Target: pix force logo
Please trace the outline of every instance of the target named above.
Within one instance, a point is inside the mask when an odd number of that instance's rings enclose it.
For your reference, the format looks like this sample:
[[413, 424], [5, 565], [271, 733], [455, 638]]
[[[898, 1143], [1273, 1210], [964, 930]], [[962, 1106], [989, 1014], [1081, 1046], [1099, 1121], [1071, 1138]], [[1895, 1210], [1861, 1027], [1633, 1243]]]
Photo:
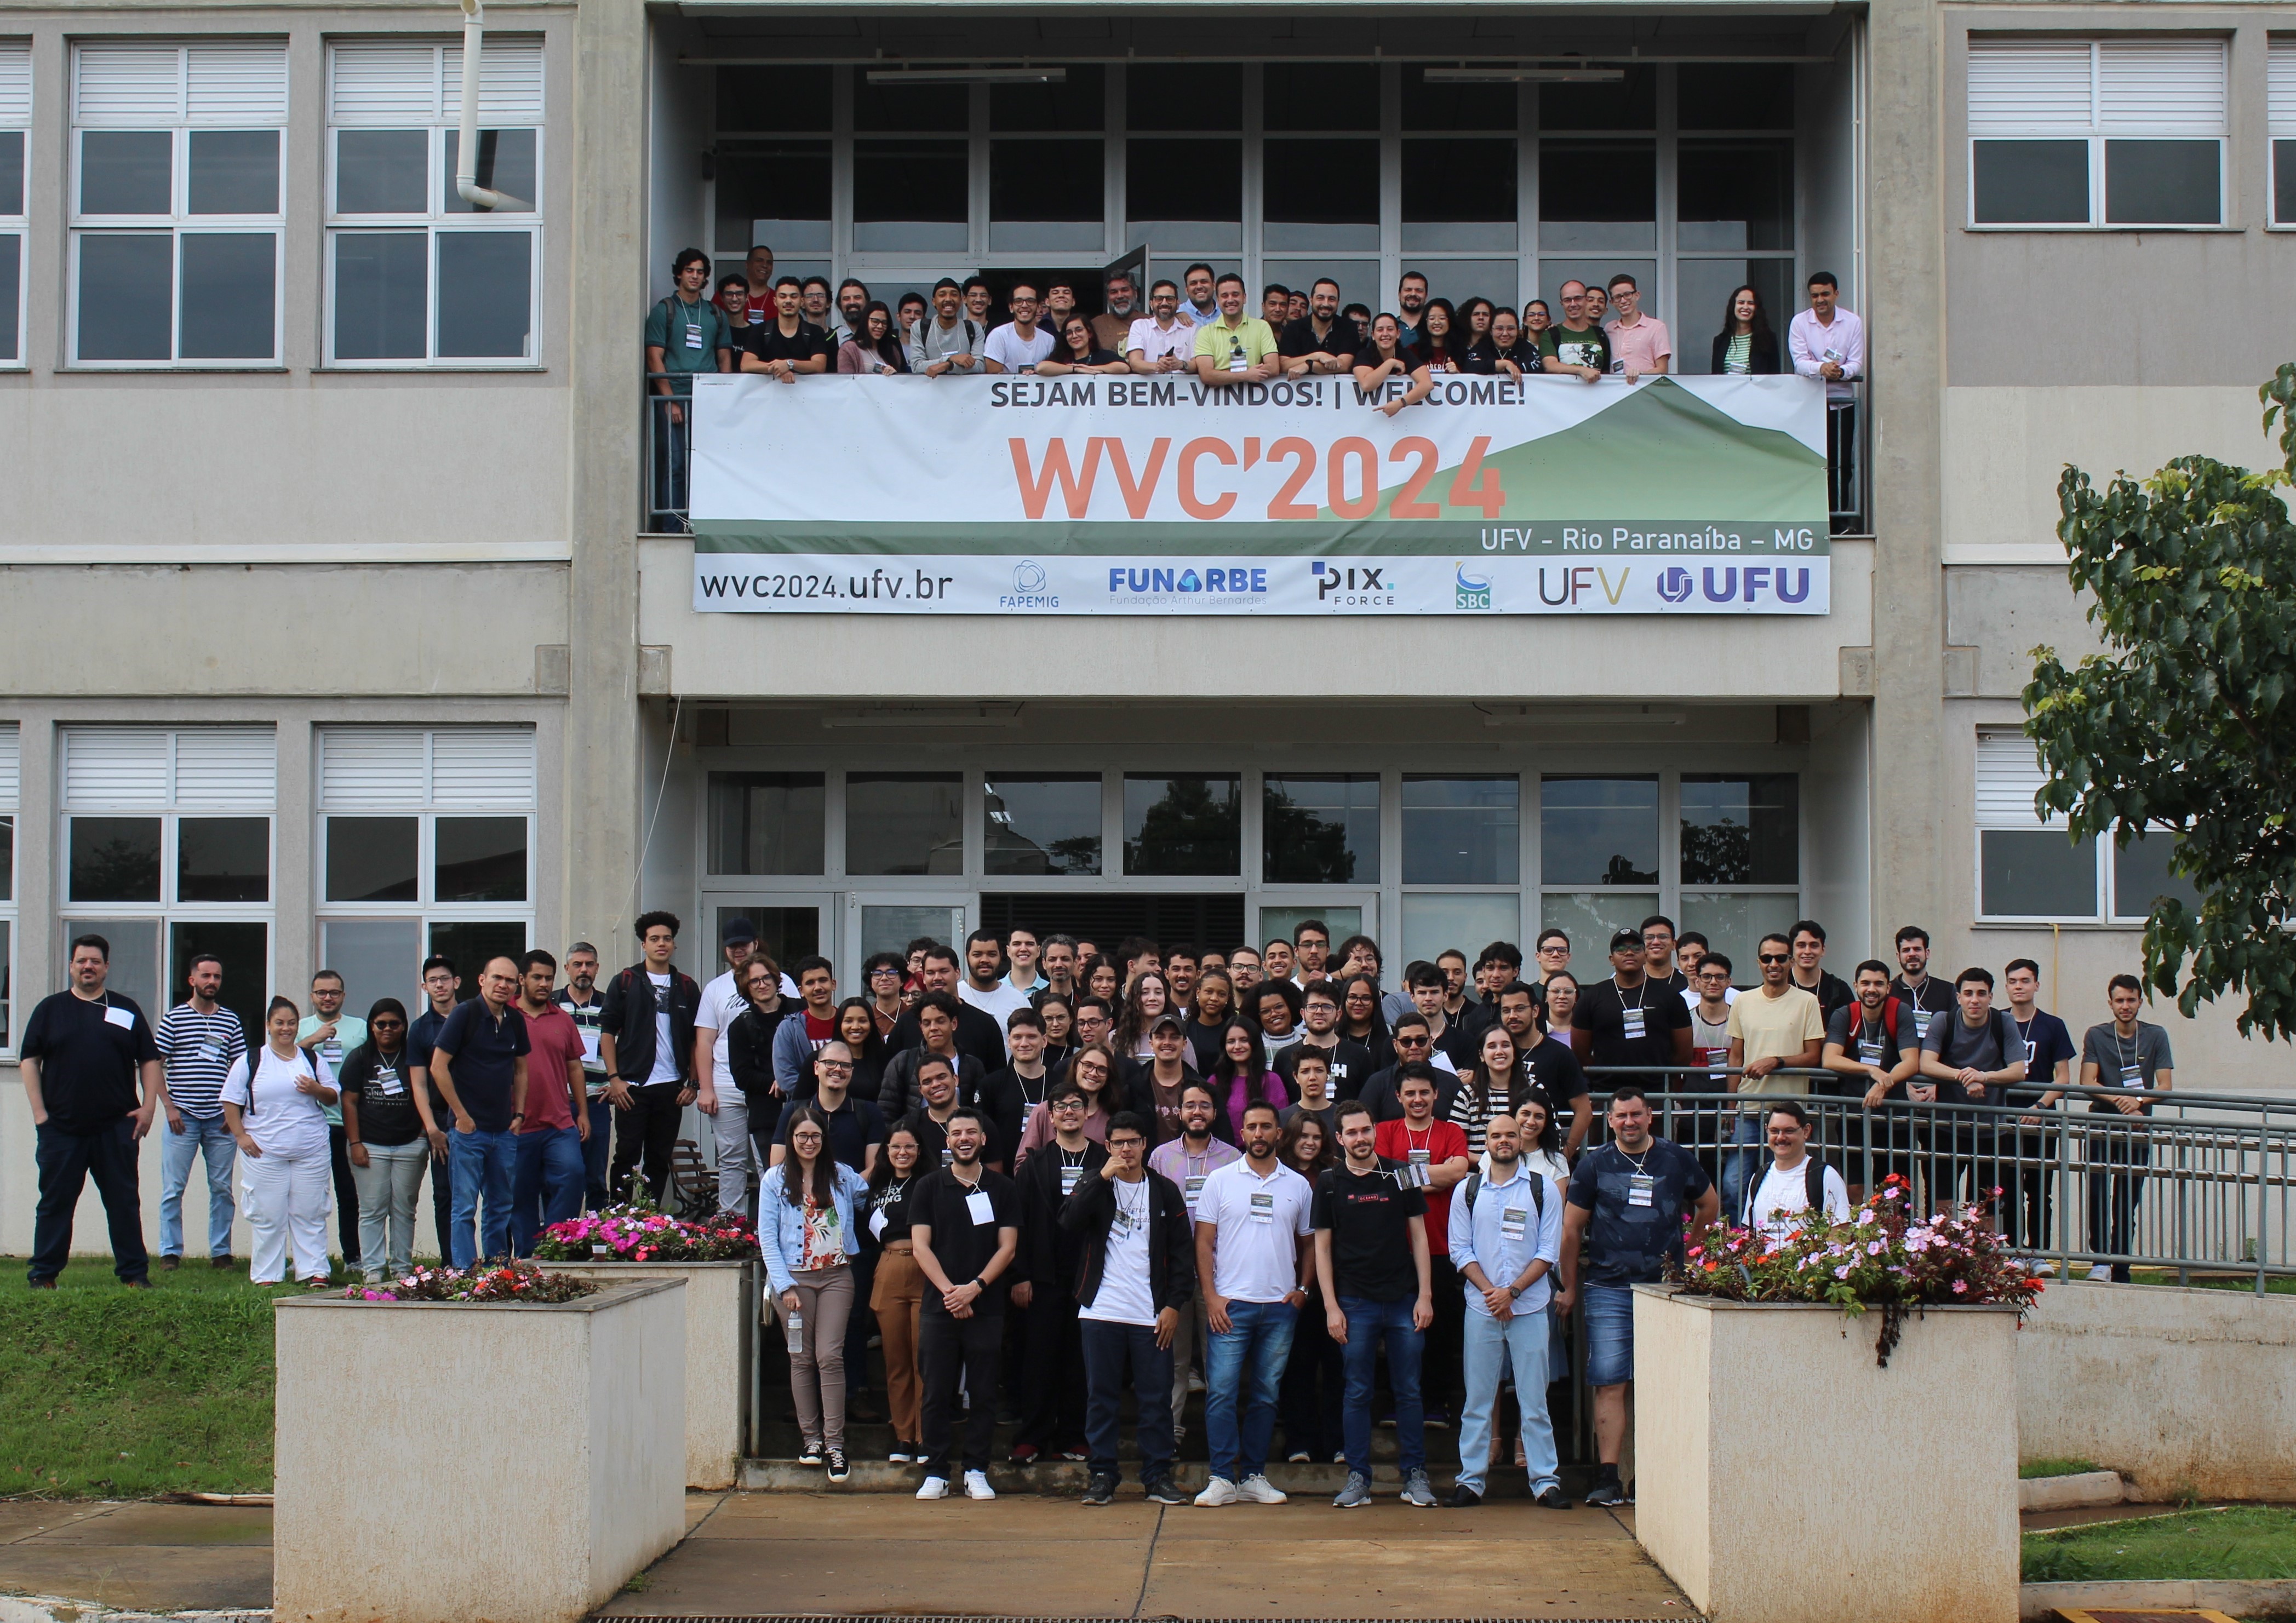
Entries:
[[1463, 564], [1455, 563], [1455, 609], [1460, 611], [1487, 611], [1492, 608], [1491, 583], [1487, 579], [1472, 579], [1464, 576]]
[[1317, 560], [1311, 562], [1311, 571], [1316, 580], [1317, 607], [1330, 610], [1392, 608], [1398, 604], [1397, 590], [1383, 578], [1390, 566], [1341, 566]]

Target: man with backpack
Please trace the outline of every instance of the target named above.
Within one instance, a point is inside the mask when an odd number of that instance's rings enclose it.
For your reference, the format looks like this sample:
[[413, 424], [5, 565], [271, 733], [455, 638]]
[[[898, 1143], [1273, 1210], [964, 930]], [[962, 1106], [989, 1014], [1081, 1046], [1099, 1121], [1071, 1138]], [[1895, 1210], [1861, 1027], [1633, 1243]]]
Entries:
[[1959, 1198], [1964, 1173], [1971, 1183], [1970, 1200], [1980, 1203], [1987, 1201], [1997, 1167], [1996, 1118], [1957, 1107], [1966, 1104], [2001, 1106], [2011, 1086], [2025, 1082], [2025, 1049], [2013, 1019], [1991, 1004], [1996, 979], [1987, 968], [1964, 968], [1956, 980], [1956, 1012], [1931, 1021], [1921, 1045], [1921, 1076], [1935, 1085], [1938, 1106], [1929, 1195], [1935, 1209], [1941, 1210]]
[[[1908, 1172], [1915, 1132], [1907, 1092], [1918, 1072], [1920, 1046], [1911, 1037], [1911, 1024], [1902, 1004], [1892, 995], [1890, 971], [1881, 960], [1869, 959], [1857, 965], [1853, 977], [1856, 1001], [1832, 1015], [1822, 1057], [1824, 1067], [1842, 1078], [1845, 1094], [1862, 1097], [1867, 1111], [1864, 1151], [1876, 1184], [1892, 1171]], [[1850, 1184], [1848, 1196], [1853, 1205], [1864, 1201], [1866, 1188], [1860, 1183]]]
[[964, 313], [959, 283], [944, 276], [931, 291], [932, 314], [914, 323], [906, 335], [910, 372], [934, 378], [947, 374], [978, 375], [983, 372], [981, 355], [988, 330]]
[[1518, 1118], [1502, 1112], [1485, 1126], [1488, 1171], [1473, 1173], [1453, 1193], [1448, 1232], [1451, 1259], [1464, 1283], [1464, 1366], [1465, 1394], [1459, 1434], [1461, 1466], [1448, 1504], [1458, 1509], [1480, 1504], [1502, 1374], [1511, 1365], [1521, 1413], [1521, 1438], [1533, 1498], [1547, 1509], [1568, 1508], [1556, 1472], [1556, 1447], [1546, 1400], [1549, 1375], [1551, 1275], [1560, 1260], [1565, 1201], [1561, 1184], [1521, 1161]]
[[682, 1111], [699, 1094], [692, 1062], [701, 992], [699, 983], [670, 964], [681, 923], [674, 914], [658, 910], [642, 914], [634, 924], [644, 954], [641, 961], [618, 973], [606, 989], [601, 1019], [600, 1055], [609, 1079], [605, 1094], [618, 1113], [611, 1180], [616, 1199], [627, 1199], [630, 1176], [641, 1167], [654, 1201], [664, 1200]]
[[1841, 1174], [1808, 1153], [1811, 1127], [1809, 1114], [1799, 1101], [1780, 1098], [1770, 1104], [1766, 1135], [1771, 1153], [1770, 1165], [1751, 1184], [1743, 1209], [1734, 1218], [1742, 1226], [1759, 1232], [1774, 1248], [1800, 1226], [1804, 1214], [1817, 1209], [1830, 1221], [1847, 1221], [1853, 1209]]

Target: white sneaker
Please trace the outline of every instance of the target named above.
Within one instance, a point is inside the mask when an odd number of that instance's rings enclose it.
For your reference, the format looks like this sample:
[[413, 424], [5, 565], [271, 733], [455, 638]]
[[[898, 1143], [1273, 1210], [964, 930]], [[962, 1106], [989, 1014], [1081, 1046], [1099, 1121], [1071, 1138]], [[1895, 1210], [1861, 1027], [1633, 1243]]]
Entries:
[[1264, 1504], [1280, 1504], [1287, 1502], [1287, 1496], [1276, 1488], [1261, 1473], [1254, 1472], [1236, 1485], [1235, 1492], [1242, 1499]]
[[2111, 1266], [2100, 1262], [2090, 1265], [2086, 1276], [2090, 1282], [2110, 1283], [2112, 1276]]
[[944, 1476], [928, 1475], [914, 1496], [919, 1500], [935, 1500], [946, 1498], [949, 1492], [949, 1483]]
[[1237, 1486], [1225, 1478], [1213, 1476], [1204, 1489], [1195, 1497], [1193, 1504], [1199, 1507], [1218, 1507], [1237, 1503], [1240, 1496]]
[[974, 1500], [994, 1500], [997, 1496], [982, 1471], [966, 1471], [964, 1476], [964, 1488], [966, 1497]]

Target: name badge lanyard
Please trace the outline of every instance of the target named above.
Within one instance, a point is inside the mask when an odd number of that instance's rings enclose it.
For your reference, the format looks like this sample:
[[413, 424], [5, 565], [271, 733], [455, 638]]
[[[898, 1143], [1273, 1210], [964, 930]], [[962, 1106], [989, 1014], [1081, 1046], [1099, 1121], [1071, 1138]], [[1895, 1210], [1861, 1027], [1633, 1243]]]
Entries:
[[2038, 1014], [2031, 1020], [2018, 1022], [2013, 1013], [2013, 1023], [2016, 1025], [2023, 1052], [2024, 1062], [2029, 1069], [2027, 1080], [2030, 1081], [2030, 1068], [2036, 1056], [2037, 1045], [2029, 1034], [2038, 1021]]
[[1187, 1208], [1193, 1218], [1198, 1205], [1202, 1188], [1210, 1171], [1210, 1153], [1208, 1149], [1202, 1157], [1203, 1171], [1191, 1170], [1192, 1159], [1183, 1148], [1180, 1158], [1182, 1163], [1184, 1193]]
[[1645, 1022], [1644, 1008], [1650, 980], [1646, 975], [1637, 988], [1637, 1002], [1632, 1006], [1626, 1005], [1623, 1001], [1623, 988], [1617, 988], [1621, 1008], [1623, 1037], [1628, 1040], [1640, 1040], [1645, 1034]]
[[2116, 1029], [2113, 1034], [2117, 1056], [2120, 1060], [2120, 1076], [2124, 1087], [2142, 1089], [2145, 1085], [2141, 1068], [2141, 1039], [2130, 1039], [2128, 1052], [2122, 1052], [2122, 1039]]
[[1881, 1062], [1884, 1046], [1883, 1038], [1886, 1028], [1878, 1019], [1869, 1023], [1861, 1013], [1858, 1030], [1858, 1045], [1861, 1062], [1878, 1066]]
[[1413, 1144], [1414, 1132], [1406, 1122], [1407, 1178], [1403, 1186], [1409, 1188], [1427, 1188], [1431, 1183], [1431, 1148], [1432, 1125], [1426, 1131], [1428, 1142], [1425, 1145]]
[[1644, 1171], [1651, 1152], [1646, 1150], [1642, 1160], [1636, 1161], [1621, 1150], [1619, 1154], [1632, 1168], [1628, 1182], [1628, 1204], [1632, 1207], [1647, 1208], [1654, 1206], [1655, 1178]]
[[1128, 1193], [1128, 1186], [1121, 1179], [1114, 1180], [1117, 1210], [1112, 1225], [1114, 1233], [1119, 1237], [1128, 1236], [1145, 1222], [1145, 1209], [1150, 1197], [1146, 1179], [1140, 1180], [1138, 1198], [1135, 1201]]
[[1061, 1150], [1060, 1185], [1064, 1199], [1073, 1192], [1081, 1176], [1086, 1152], [1077, 1152], [1073, 1160], [1066, 1150]]

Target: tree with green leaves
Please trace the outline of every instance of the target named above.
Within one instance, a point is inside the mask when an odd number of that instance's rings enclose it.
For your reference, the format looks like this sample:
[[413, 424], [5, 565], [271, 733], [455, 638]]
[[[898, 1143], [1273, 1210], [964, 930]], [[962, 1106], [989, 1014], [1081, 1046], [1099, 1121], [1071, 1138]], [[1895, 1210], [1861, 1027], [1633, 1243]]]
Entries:
[[2155, 903], [2144, 930], [2144, 978], [2187, 1015], [2229, 991], [2245, 996], [2241, 1033], [2296, 1037], [2296, 529], [2276, 488], [2296, 481], [2296, 362], [2259, 389], [2266, 431], [2278, 425], [2283, 465], [2258, 474], [2200, 455], [2180, 456], [2142, 482], [2119, 474], [2100, 491], [2086, 473], [2069, 466], [2060, 483], [2061, 524], [2073, 587], [2087, 594], [2104, 648], [2068, 668], [2049, 647], [2036, 648], [2034, 677], [2022, 694], [2046, 777], [2036, 807], [2067, 814], [2072, 838], [2111, 838], [2123, 845], [2149, 828], [2175, 831], [2174, 868], [2199, 895], [2196, 909], [2169, 897]]

